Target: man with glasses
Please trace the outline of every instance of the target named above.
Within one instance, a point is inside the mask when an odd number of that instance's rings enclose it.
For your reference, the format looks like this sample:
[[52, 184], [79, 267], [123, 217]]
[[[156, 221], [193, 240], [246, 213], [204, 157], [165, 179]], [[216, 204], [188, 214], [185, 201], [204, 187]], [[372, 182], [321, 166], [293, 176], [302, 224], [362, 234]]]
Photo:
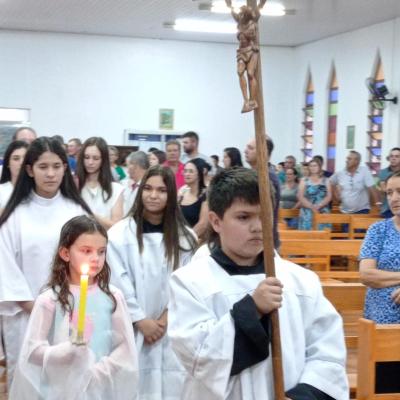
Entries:
[[365, 214], [369, 213], [371, 207], [370, 196], [374, 204], [380, 204], [378, 192], [375, 187], [374, 179], [369, 169], [365, 166], [360, 166], [361, 158], [361, 154], [356, 151], [350, 151], [346, 159], [346, 167], [345, 169], [334, 174], [330, 179], [334, 190], [334, 194], [341, 204], [340, 208], [342, 213], [351, 214]]

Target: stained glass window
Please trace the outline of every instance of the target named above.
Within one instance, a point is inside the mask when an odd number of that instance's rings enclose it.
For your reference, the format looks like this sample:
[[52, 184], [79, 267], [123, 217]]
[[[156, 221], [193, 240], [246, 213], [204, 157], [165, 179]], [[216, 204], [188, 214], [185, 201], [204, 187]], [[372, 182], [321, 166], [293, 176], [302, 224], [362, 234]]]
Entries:
[[301, 149], [303, 153], [303, 161], [309, 162], [312, 158], [313, 143], [314, 133], [314, 89], [312, 81], [311, 72], [308, 77], [308, 81], [305, 96], [305, 106], [303, 109], [304, 114], [303, 127], [304, 125], [302, 138], [303, 140], [303, 148]]
[[338, 96], [339, 92], [335, 68], [333, 67], [329, 89], [329, 95], [328, 118], [327, 141], [327, 170], [333, 173], [335, 169], [336, 145], [337, 122], [338, 102]]
[[[377, 175], [380, 169], [381, 165], [382, 136], [383, 116], [383, 104], [380, 102], [374, 102], [371, 94], [369, 101], [369, 119], [368, 144], [367, 148], [368, 152], [368, 165], [373, 175]], [[382, 63], [379, 57], [374, 77], [374, 84], [377, 89], [385, 83]]]

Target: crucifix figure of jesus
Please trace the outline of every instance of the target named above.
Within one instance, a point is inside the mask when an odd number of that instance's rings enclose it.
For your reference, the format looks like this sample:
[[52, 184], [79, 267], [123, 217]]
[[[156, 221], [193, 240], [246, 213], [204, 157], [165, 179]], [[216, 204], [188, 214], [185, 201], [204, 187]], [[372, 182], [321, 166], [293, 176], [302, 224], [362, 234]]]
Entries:
[[231, 9], [231, 13], [237, 24], [238, 30], [237, 37], [239, 41], [239, 47], [237, 51], [237, 71], [239, 78], [241, 90], [243, 95], [244, 103], [241, 113], [246, 113], [258, 108], [257, 97], [257, 82], [255, 74], [257, 67], [259, 52], [259, 45], [257, 35], [257, 22], [260, 17], [260, 11], [265, 4], [267, 0], [261, 0], [255, 9], [247, 5], [240, 6], [239, 13], [235, 11], [232, 5], [232, 0], [225, 0], [227, 6]]

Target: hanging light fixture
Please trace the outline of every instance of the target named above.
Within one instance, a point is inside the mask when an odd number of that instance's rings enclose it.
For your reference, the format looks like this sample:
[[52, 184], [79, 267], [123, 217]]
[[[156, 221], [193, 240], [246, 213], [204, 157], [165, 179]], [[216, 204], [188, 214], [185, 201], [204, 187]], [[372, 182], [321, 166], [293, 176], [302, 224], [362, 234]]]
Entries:
[[[268, 16], [273, 16], [277, 17], [286, 15], [286, 10], [282, 3], [278, 2], [269, 2], [267, 1], [265, 5], [261, 11], [261, 15]], [[230, 13], [230, 9], [226, 5], [225, 1], [213, 1], [211, 6], [210, 11], [216, 13]], [[247, 3], [244, 1], [237, 1], [234, 5], [235, 9], [238, 11], [240, 7]]]

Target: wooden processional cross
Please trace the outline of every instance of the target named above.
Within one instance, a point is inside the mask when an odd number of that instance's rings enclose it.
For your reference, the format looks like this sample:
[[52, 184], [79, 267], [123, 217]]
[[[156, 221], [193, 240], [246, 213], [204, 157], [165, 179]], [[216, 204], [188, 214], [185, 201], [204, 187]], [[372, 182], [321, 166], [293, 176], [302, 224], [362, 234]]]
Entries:
[[[275, 277], [273, 228], [273, 210], [272, 206], [267, 154], [263, 96], [258, 24], [260, 16], [260, 11], [265, 4], [267, 0], [247, 0], [247, 5], [242, 6], [237, 13], [232, 6], [232, 0], [225, 0], [227, 5], [231, 10], [232, 15], [237, 23], [238, 29], [237, 37], [239, 41], [239, 47], [237, 51], [237, 69], [244, 102], [242, 113], [254, 111], [257, 157], [257, 170], [258, 174], [264, 249], [264, 264], [265, 272], [268, 277]], [[285, 400], [279, 323], [278, 310], [271, 312], [272, 332], [272, 361], [274, 384], [275, 400]]]

